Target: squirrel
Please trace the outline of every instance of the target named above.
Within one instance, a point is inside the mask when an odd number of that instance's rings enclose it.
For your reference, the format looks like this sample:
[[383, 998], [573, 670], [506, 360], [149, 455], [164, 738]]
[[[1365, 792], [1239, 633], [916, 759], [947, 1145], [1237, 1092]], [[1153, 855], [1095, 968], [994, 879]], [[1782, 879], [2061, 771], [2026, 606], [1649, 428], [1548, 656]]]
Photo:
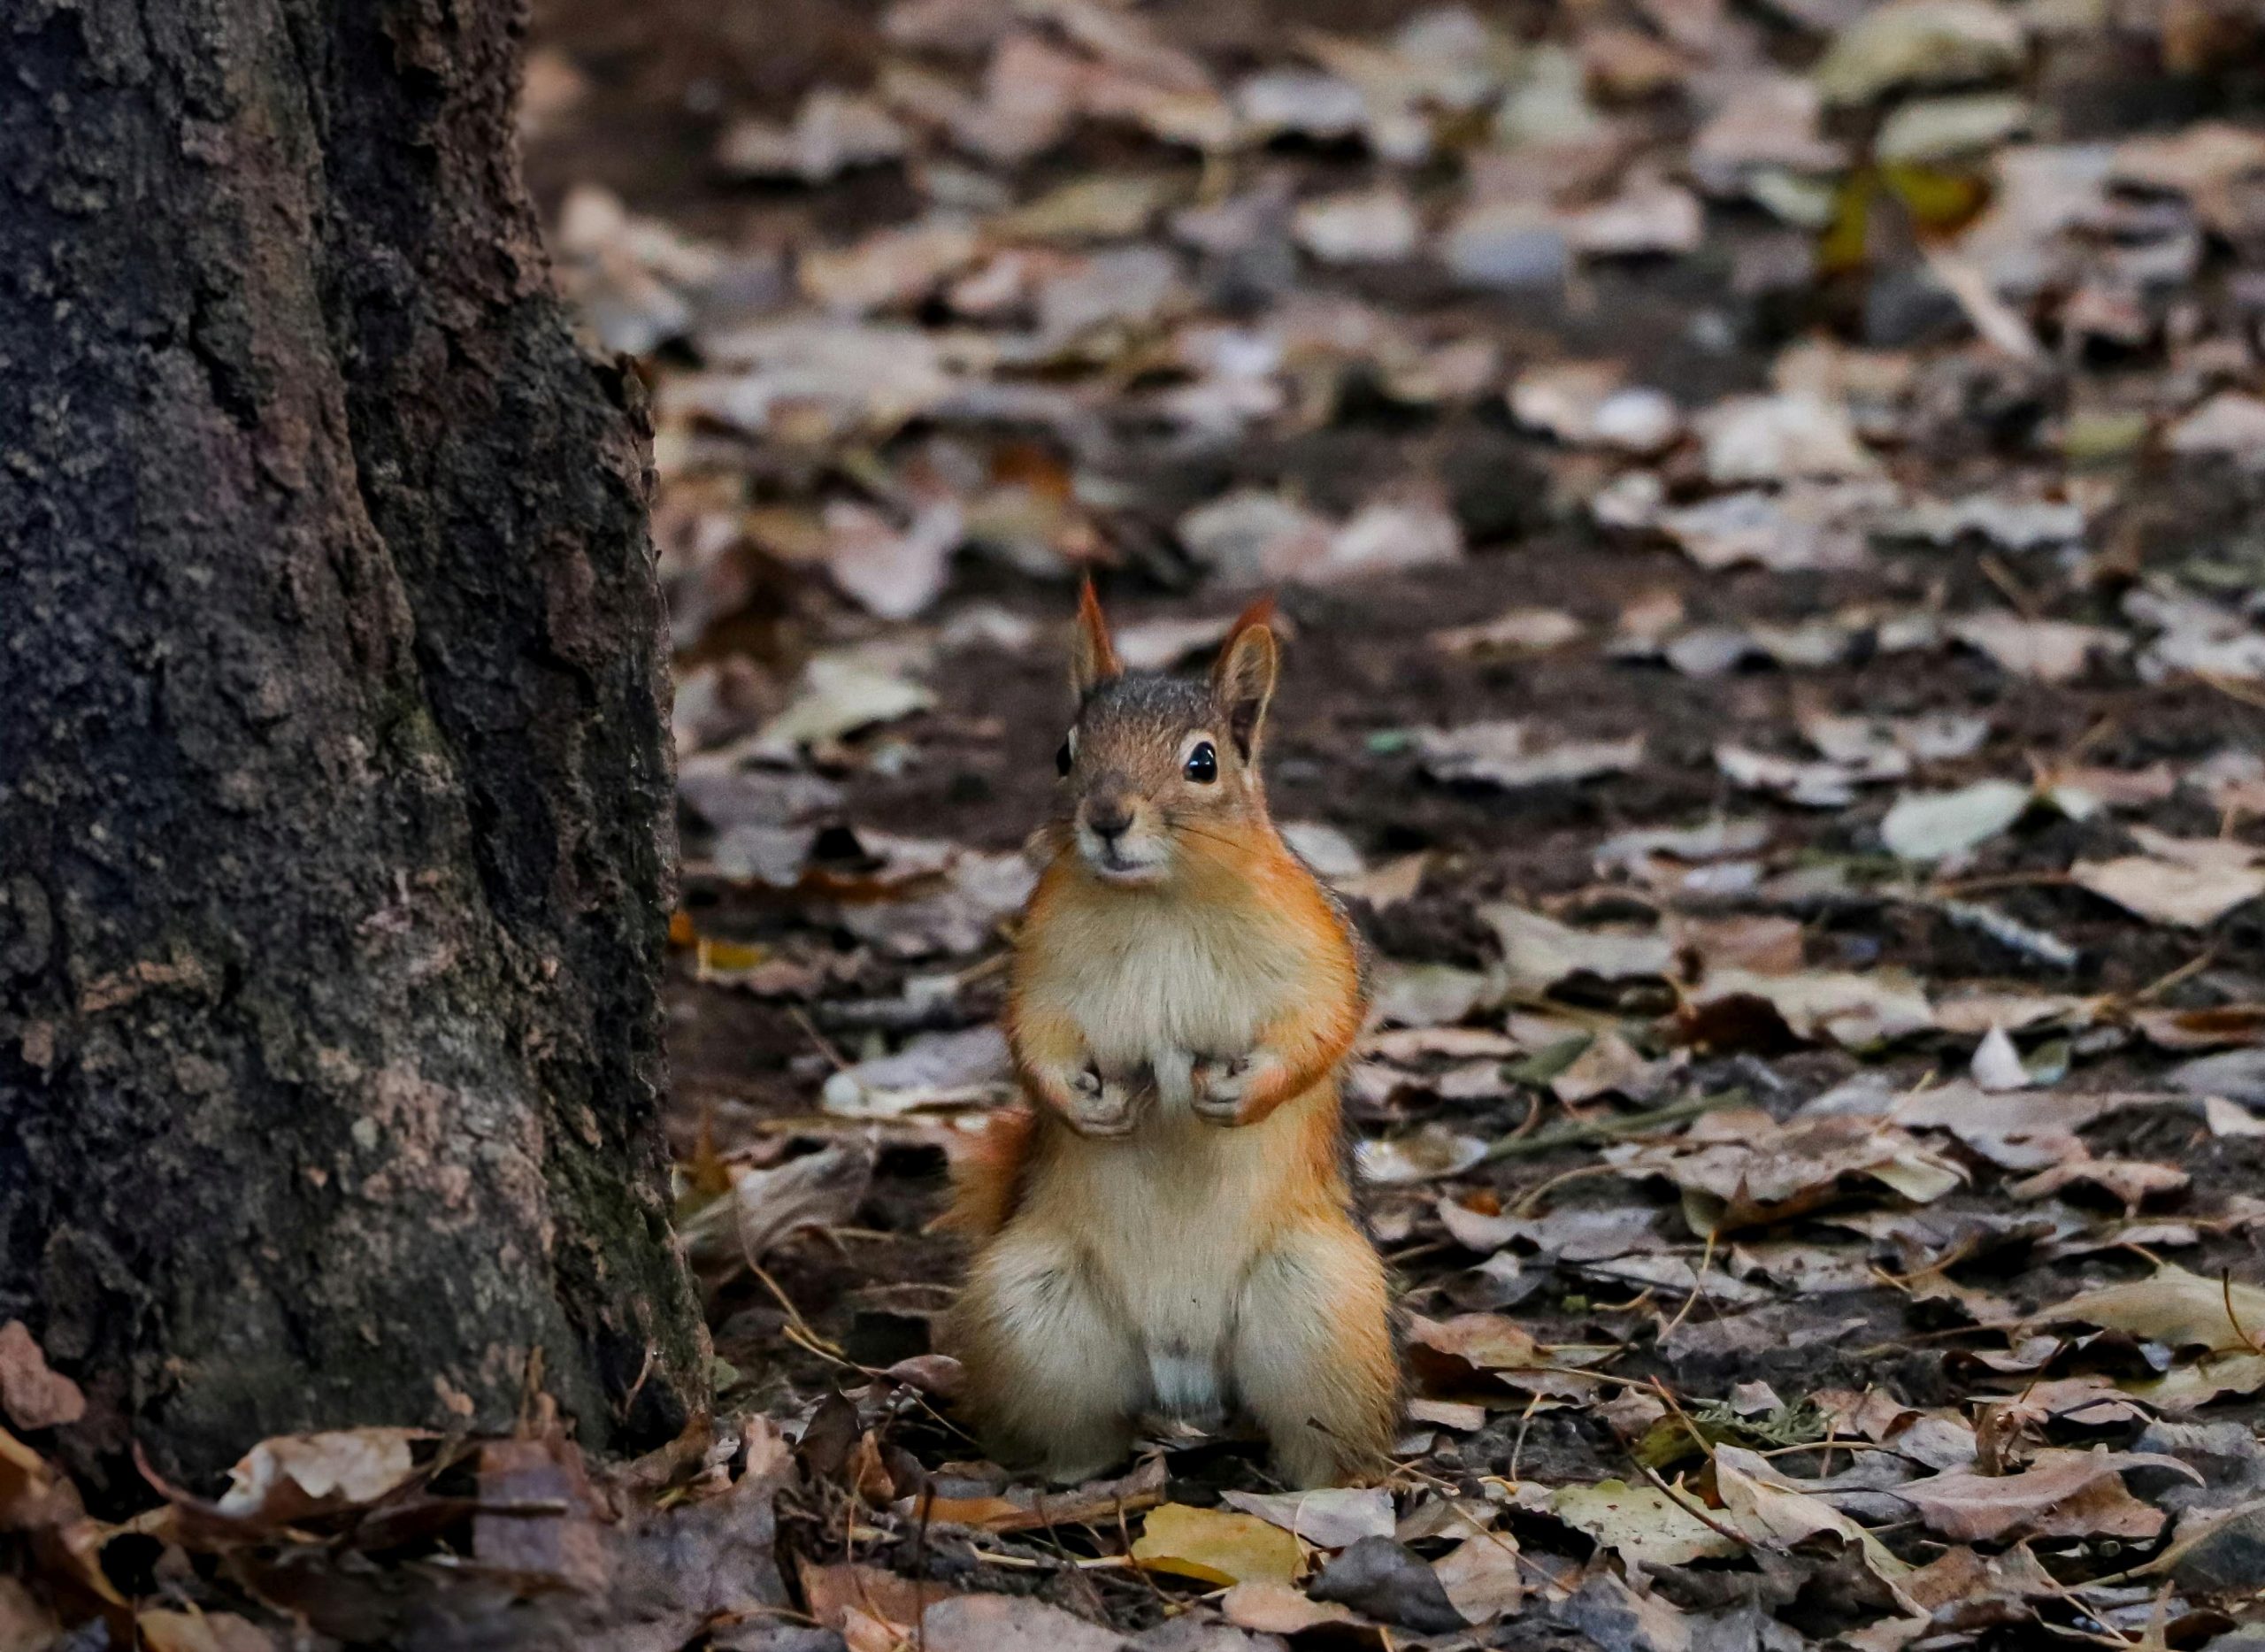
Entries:
[[1266, 598], [1238, 619], [1206, 683], [1123, 668], [1089, 579], [1081, 592], [1073, 666], [1074, 721], [1057, 755], [1061, 809], [1037, 840], [1048, 858], [1017, 934], [1004, 1029], [1026, 1107], [1001, 1113], [956, 1166], [951, 1223], [978, 1236], [967, 1281], [943, 1328], [964, 1368], [962, 1406], [994, 1458], [1069, 1483], [1092, 1477], [1123, 1458], [1146, 1414], [1210, 1422], [1238, 1407], [1265, 1430], [1280, 1477], [1304, 1488], [1373, 1476], [1385, 1467], [1399, 1418], [1400, 1384], [1385, 1265], [1355, 1215], [1338, 1079], [1365, 1017], [1367, 988], [1362, 945], [1342, 907], [1273, 826], [1260, 772], [1262, 739], [1280, 658]]

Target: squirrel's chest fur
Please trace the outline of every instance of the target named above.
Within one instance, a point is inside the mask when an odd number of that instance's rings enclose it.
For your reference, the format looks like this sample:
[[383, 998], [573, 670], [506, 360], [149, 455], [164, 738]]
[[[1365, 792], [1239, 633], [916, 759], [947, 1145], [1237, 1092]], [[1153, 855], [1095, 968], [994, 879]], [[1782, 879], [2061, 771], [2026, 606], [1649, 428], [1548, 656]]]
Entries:
[[1243, 1057], [1270, 1026], [1352, 964], [1343, 932], [1318, 890], [1299, 880], [1246, 899], [1203, 903], [1122, 891], [1043, 889], [1044, 918], [1017, 961], [1016, 997], [1025, 1006], [1071, 1017], [1104, 1075], [1156, 1086], [1156, 1098], [1129, 1138], [1091, 1141], [1052, 1126], [1029, 1164], [1019, 1220], [1027, 1234], [1052, 1234], [1122, 1315], [1145, 1350], [1153, 1399], [1164, 1409], [1201, 1413], [1223, 1402], [1219, 1374], [1247, 1271], [1284, 1226], [1347, 1197], [1338, 1162], [1339, 1109], [1333, 1075], [1254, 1126], [1225, 1130], [1199, 1120], [1187, 1105], [1190, 1059]]
[[1018, 961], [1018, 991], [1028, 1002], [1065, 1013], [1075, 1021], [1104, 1073], [1119, 1077], [1146, 1067], [1170, 1088], [1174, 1064], [1189, 1056], [1235, 1057], [1248, 1049], [1263, 1026], [1291, 1008], [1301, 981], [1312, 979], [1313, 940], [1288, 911], [1268, 911], [1254, 901], [1210, 905], [1162, 900], [1137, 890], [1057, 895], [1041, 944], [1031, 947]]

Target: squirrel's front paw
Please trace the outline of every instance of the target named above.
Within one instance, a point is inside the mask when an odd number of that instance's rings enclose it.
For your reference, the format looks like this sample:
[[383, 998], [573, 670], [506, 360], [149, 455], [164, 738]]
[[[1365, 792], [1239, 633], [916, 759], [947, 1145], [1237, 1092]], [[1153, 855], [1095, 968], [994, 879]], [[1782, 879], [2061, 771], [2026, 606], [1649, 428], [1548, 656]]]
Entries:
[[1269, 1068], [1263, 1059], [1247, 1057], [1207, 1058], [1196, 1063], [1192, 1072], [1192, 1108], [1198, 1118], [1215, 1125], [1231, 1127], [1245, 1122], [1247, 1102], [1255, 1084]]
[[1070, 1101], [1064, 1113], [1073, 1128], [1084, 1136], [1103, 1138], [1129, 1134], [1135, 1124], [1137, 1092], [1125, 1083], [1105, 1079], [1090, 1065], [1073, 1075], [1068, 1085]]

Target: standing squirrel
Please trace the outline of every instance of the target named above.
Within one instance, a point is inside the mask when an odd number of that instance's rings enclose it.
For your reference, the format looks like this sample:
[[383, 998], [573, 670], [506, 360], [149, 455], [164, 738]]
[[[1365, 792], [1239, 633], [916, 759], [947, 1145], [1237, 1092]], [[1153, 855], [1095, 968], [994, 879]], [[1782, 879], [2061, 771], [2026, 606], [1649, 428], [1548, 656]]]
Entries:
[[1078, 710], [1058, 754], [1063, 806], [1042, 838], [1051, 856], [1026, 908], [1015, 952], [1005, 1032], [1029, 1109], [1002, 1114], [957, 1170], [954, 1221], [980, 1237], [967, 1284], [944, 1330], [965, 1369], [964, 1405], [994, 1456], [1070, 1481], [1095, 1474], [1125, 1456], [1145, 1412], [1210, 1420], [1238, 1406], [1266, 1430], [1281, 1477], [1303, 1488], [1372, 1475], [1384, 1468], [1398, 1420], [1399, 1384], [1382, 1259], [1355, 1221], [1340, 1112], [1339, 1074], [1362, 1025], [1366, 993], [1359, 942], [1344, 912], [1271, 824], [1259, 769], [1261, 740], [1279, 659], [1265, 600], [1238, 619], [1206, 684], [1123, 669], [1089, 580], [1081, 595], [1072, 681]]

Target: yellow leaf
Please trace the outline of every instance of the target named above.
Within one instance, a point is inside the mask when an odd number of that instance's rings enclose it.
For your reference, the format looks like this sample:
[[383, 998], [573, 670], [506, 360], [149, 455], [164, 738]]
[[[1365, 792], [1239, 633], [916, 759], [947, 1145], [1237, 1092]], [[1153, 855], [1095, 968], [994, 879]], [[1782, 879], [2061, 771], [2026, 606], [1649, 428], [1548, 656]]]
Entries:
[[704, 980], [745, 972], [763, 964], [769, 957], [768, 949], [761, 946], [716, 940], [703, 936], [696, 941], [696, 966], [699, 976]]
[[1870, 168], [1859, 168], [1846, 175], [1835, 191], [1830, 219], [1819, 237], [1816, 257], [1818, 273], [1827, 276], [1861, 268], [1865, 261], [1871, 201], [1877, 183], [1876, 175]]
[[1287, 1585], [1295, 1579], [1302, 1563], [1299, 1542], [1289, 1533], [1255, 1516], [1168, 1502], [1148, 1512], [1142, 1536], [1133, 1544], [1132, 1557], [1144, 1568], [1188, 1577], [1216, 1585], [1231, 1585], [1248, 1581], [1271, 1581]]
[[1916, 223], [1929, 230], [1953, 230], [1971, 220], [1987, 201], [1987, 182], [1971, 172], [1908, 164], [1887, 164], [1879, 168], [1882, 181], [1905, 205]]

